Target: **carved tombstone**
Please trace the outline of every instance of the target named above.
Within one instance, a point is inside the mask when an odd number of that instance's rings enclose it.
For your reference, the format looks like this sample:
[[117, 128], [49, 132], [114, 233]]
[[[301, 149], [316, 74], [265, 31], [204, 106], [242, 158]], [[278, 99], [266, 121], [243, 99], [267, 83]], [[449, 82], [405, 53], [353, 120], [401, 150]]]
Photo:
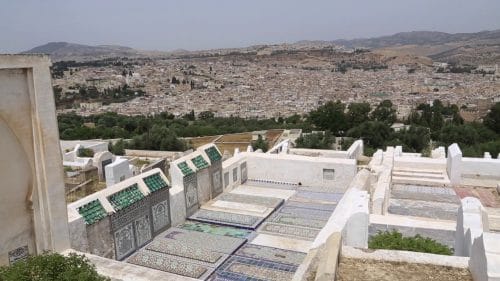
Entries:
[[0, 265], [8, 264], [24, 258], [29, 254], [37, 254], [45, 250], [60, 251], [69, 248], [69, 242], [61, 154], [59, 146], [59, 137], [56, 119], [54, 101], [49, 68], [50, 62], [46, 56], [30, 55], [0, 55], [0, 158], [0, 224], [2, 225], [0, 233]]

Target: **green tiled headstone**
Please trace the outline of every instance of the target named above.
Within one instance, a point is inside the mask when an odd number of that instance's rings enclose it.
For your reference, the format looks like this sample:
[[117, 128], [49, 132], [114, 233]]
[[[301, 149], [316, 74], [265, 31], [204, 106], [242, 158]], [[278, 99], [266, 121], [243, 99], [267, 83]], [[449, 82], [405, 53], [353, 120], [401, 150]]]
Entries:
[[194, 171], [189, 167], [185, 161], [184, 162], [178, 163], [178, 167], [184, 175], [185, 176], [189, 175], [194, 173]]
[[153, 192], [159, 190], [168, 186], [167, 184], [160, 175], [160, 173], [157, 173], [144, 178], [143, 179], [143, 180], [151, 192]]
[[98, 221], [107, 216], [107, 213], [99, 201], [97, 199], [90, 202], [79, 207], [78, 210], [79, 214], [83, 217], [86, 223], [86, 224], [90, 225]]
[[206, 149], [205, 150], [205, 151], [212, 162], [220, 160], [222, 157], [218, 150], [213, 146]]
[[137, 184], [133, 184], [133, 185], [122, 190], [108, 197], [108, 199], [114, 208], [116, 210], [120, 210], [144, 198], [144, 196], [139, 189]]
[[203, 169], [209, 167], [209, 165], [207, 161], [200, 155], [198, 155], [198, 156], [192, 159], [191, 160], [196, 167], [196, 168], [201, 169]]

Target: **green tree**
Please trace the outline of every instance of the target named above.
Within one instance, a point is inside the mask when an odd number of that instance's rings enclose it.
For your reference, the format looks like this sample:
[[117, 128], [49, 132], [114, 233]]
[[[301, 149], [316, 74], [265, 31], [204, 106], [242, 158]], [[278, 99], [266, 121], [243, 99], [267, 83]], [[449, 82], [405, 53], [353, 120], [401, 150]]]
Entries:
[[331, 101], [327, 103], [310, 112], [309, 117], [312, 123], [320, 129], [324, 130], [328, 130], [337, 135], [342, 134], [342, 132], [348, 128], [346, 117], [344, 112], [345, 110], [345, 105], [338, 101], [335, 102]]
[[491, 109], [484, 119], [484, 124], [489, 128], [498, 134], [500, 134], [500, 102], [497, 102]]
[[369, 121], [369, 114], [371, 109], [369, 103], [351, 103], [348, 108], [347, 117], [348, 122], [350, 128], [354, 127], [366, 121]]
[[383, 147], [385, 143], [389, 138], [392, 132], [392, 130], [387, 123], [382, 122], [378, 121], [367, 121], [351, 129], [347, 132], [347, 136], [355, 138], [360, 138], [364, 141], [367, 146], [374, 148], [379, 148]]
[[260, 134], [259, 133], [258, 138], [256, 141], [252, 142], [252, 147], [254, 151], [258, 149], [260, 149], [264, 152], [266, 152], [268, 149], [268, 145], [267, 140], [266, 142]]
[[331, 146], [333, 141], [331, 133], [327, 130], [324, 134], [319, 132], [300, 136], [296, 141], [296, 147], [300, 148], [321, 149], [331, 149]]
[[213, 119], [215, 116], [213, 112], [209, 111], [203, 111], [198, 114], [198, 118], [204, 120]]
[[380, 103], [372, 113], [372, 119], [375, 121], [383, 122], [389, 125], [390, 126], [395, 122], [397, 118], [396, 111], [393, 107], [393, 103], [389, 100], [385, 100]]
[[26, 261], [19, 261], [8, 267], [6, 266], [0, 267], [0, 280], [5, 281], [110, 281], [110, 279], [99, 275], [96, 270], [94, 265], [83, 255], [79, 255], [72, 253], [67, 257], [57, 253], [45, 253], [40, 255], [28, 257]]

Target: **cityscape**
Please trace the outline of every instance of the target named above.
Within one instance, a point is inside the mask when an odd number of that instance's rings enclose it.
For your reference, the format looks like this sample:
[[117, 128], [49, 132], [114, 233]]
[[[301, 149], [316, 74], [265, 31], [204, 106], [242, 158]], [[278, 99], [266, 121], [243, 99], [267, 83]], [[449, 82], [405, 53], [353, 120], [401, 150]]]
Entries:
[[452, 0], [426, 1], [297, 1], [158, 1], [101, 1], [69, 2], [58, 0], [45, 3], [30, 0], [5, 3], [0, 11], [0, 27], [3, 41], [0, 45], [0, 156], [0, 281], [157, 281], [161, 280], [256, 281], [399, 281], [500, 281], [500, 3], [490, 0], [464, 2]]

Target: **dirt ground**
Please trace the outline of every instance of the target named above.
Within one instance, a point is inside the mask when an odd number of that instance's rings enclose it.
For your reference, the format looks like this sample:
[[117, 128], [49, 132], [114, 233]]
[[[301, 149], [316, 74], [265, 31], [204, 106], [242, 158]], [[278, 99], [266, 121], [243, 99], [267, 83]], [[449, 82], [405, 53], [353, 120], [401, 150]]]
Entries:
[[339, 265], [337, 275], [337, 280], [342, 281], [398, 281], [402, 280], [407, 281], [428, 281], [432, 280], [439, 281], [471, 281], [473, 280], [468, 270], [442, 266], [415, 264], [369, 260], [342, 258]]

